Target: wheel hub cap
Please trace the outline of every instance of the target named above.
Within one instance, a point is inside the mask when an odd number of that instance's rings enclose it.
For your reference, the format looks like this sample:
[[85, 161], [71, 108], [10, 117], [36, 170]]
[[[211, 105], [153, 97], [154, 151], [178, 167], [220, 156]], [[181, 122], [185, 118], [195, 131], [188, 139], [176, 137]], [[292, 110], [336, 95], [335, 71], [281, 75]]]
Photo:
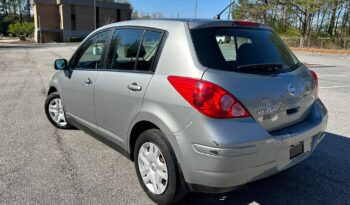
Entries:
[[155, 194], [160, 194], [164, 193], [167, 187], [168, 181], [168, 172], [166, 163], [164, 159], [163, 155], [160, 150], [155, 144], [149, 142], [145, 142], [141, 147], [139, 151], [138, 158], [138, 165], [140, 174], [144, 183], [148, 189], [150, 191]]
[[66, 126], [67, 124], [66, 120], [62, 103], [62, 100], [59, 98], [54, 98], [56, 99], [51, 99], [53, 100], [49, 103], [48, 112], [49, 110], [49, 114], [52, 120], [61, 126]]

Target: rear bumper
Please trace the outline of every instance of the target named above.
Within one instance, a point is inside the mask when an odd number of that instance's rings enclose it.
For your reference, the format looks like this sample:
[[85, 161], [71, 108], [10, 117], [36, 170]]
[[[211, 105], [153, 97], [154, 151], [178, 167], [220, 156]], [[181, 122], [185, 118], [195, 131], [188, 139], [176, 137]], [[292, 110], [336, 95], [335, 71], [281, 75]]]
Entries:
[[[271, 132], [267, 132], [258, 125], [253, 119], [237, 120], [227, 123], [219, 120], [207, 119], [203, 122], [199, 123], [195, 121], [185, 128], [182, 132], [175, 134], [176, 140], [178, 141], [183, 160], [180, 164], [185, 180], [193, 191], [217, 192], [226, 191], [233, 187], [248, 183], [274, 174], [290, 167], [300, 162], [309, 156], [315, 149], [317, 144], [323, 139], [328, 117], [327, 111], [322, 102], [318, 100], [314, 104], [310, 115], [305, 121], [279, 131]], [[304, 144], [304, 152], [300, 155], [290, 160], [290, 147], [301, 142]]]

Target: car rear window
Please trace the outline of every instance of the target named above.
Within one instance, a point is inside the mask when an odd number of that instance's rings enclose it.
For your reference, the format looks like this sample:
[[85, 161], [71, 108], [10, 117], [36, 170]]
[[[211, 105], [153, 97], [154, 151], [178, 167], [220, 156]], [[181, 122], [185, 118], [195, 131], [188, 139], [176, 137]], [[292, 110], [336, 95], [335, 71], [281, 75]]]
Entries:
[[269, 64], [280, 64], [282, 68], [279, 72], [288, 72], [297, 68], [300, 64], [298, 60], [279, 37], [272, 31], [259, 28], [243, 28], [239, 27], [229, 28], [213, 27], [215, 28], [208, 28], [192, 29], [191, 33], [198, 59], [203, 66], [214, 69], [233, 71], [239, 71], [238, 67], [250, 65]]

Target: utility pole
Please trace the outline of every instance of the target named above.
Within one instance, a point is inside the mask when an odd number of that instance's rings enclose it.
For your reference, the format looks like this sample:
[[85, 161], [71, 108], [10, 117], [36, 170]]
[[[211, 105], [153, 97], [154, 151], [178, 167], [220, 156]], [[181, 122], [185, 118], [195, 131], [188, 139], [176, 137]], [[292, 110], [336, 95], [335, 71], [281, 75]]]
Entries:
[[199, 0], [195, 0], [195, 18], [197, 18], [197, 4], [198, 2], [197, 1]]
[[96, 15], [96, 0], [93, 0], [94, 14], [94, 28], [97, 29]]

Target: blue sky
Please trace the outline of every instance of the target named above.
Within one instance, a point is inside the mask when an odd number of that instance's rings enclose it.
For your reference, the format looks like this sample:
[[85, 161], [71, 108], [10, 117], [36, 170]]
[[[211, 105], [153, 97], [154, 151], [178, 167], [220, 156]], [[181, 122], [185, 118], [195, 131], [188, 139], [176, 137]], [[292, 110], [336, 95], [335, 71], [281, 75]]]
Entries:
[[[195, 4], [195, 0], [130, 0], [131, 3], [136, 10], [146, 12], [150, 12], [149, 13], [158, 11], [162, 13], [165, 17], [170, 18], [176, 18], [179, 14], [181, 18], [194, 18]], [[230, 0], [198, 0], [197, 18], [212, 18], [220, 11], [227, 6], [230, 2]], [[222, 15], [222, 19], [227, 18], [228, 15], [227, 12]]]

